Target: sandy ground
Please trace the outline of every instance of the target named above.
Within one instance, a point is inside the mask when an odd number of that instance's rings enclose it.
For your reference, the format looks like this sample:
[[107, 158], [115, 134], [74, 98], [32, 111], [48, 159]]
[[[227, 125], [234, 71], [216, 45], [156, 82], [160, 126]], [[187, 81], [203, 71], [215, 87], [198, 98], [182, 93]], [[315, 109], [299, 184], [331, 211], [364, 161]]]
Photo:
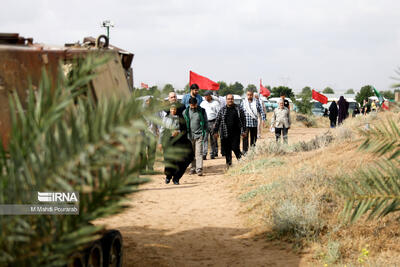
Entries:
[[[131, 200], [132, 207], [123, 213], [101, 221], [111, 228], [120, 230], [124, 240], [124, 266], [307, 266], [301, 256], [292, 252], [290, 244], [275, 242], [269, 242], [262, 236], [254, 236], [251, 229], [244, 227], [246, 219], [241, 211], [241, 207], [236, 194], [229, 189], [232, 182], [224, 174], [225, 158], [219, 157], [217, 159], [204, 161], [204, 176], [185, 174], [181, 180], [181, 185], [165, 184], [163, 175], [152, 176], [152, 181], [140, 187], [141, 191], [132, 195]], [[299, 128], [289, 130], [289, 142], [294, 142], [300, 140], [307, 140], [326, 131], [328, 129], [314, 129]], [[273, 138], [272, 133], [265, 133], [264, 138], [268, 139]]]

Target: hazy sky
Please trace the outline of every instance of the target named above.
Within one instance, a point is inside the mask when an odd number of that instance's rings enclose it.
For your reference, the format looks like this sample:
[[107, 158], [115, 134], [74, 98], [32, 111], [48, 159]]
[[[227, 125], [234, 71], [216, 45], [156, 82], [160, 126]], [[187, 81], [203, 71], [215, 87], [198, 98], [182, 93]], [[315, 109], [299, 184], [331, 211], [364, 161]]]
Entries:
[[161, 86], [169, 82], [180, 90], [189, 80], [189, 69], [217, 81], [221, 80], [231, 83], [238, 81], [245, 86], [250, 83], [258, 85], [260, 77], [265, 85], [286, 85], [297, 91], [306, 86], [321, 90], [329, 85], [337, 92], [352, 88], [359, 90], [362, 85], [372, 84], [379, 90], [387, 90], [394, 81], [390, 77], [395, 75], [394, 69], [400, 66], [400, 1], [396, 0], [285, 0], [277, 1], [265, 0], [227, 1], [209, 0], [195, 1], [191, 0], [103, 1], [87, 1], [3, 0], [0, 9], [0, 32], [17, 32], [26, 37], [33, 37], [35, 41], [53, 44], [80, 41], [86, 36], [98, 36], [106, 31], [100, 27], [102, 20], [111, 19], [116, 25], [111, 30], [111, 43], [136, 54], [133, 63], [135, 86], [141, 82]]

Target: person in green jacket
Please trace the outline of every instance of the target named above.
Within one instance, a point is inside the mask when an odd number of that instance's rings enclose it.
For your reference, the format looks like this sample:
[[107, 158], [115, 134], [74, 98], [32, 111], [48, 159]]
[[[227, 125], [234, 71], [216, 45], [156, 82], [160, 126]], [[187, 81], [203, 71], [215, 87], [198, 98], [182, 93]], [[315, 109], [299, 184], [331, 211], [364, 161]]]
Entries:
[[190, 174], [195, 174], [196, 172], [199, 176], [203, 176], [203, 141], [206, 135], [207, 124], [208, 122], [206, 113], [204, 109], [198, 106], [196, 98], [189, 98], [189, 105], [183, 113], [186, 122], [188, 138], [191, 142], [195, 156], [192, 162], [191, 167]]

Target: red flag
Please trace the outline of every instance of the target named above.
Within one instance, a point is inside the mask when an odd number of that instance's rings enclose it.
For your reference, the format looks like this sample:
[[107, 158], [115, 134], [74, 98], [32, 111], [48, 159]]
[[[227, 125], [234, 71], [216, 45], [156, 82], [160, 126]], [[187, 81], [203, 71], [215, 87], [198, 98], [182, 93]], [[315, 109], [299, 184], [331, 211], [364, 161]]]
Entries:
[[219, 90], [219, 84], [207, 78], [190, 71], [190, 87], [192, 84], [196, 84], [198, 85], [200, 89], [207, 90]]
[[260, 78], [260, 94], [264, 96], [265, 97], [266, 97], [270, 96], [270, 92], [267, 88], [262, 85], [262, 81]]
[[383, 101], [381, 107], [383, 108], [381, 109], [389, 110], [389, 108], [386, 104], [385, 102], [387, 101]]
[[312, 99], [316, 100], [322, 103], [323, 104], [327, 104], [328, 102], [328, 98], [322, 94], [321, 94], [317, 92], [313, 89], [312, 92]]
[[148, 84], [146, 84], [142, 82], [141, 84], [141, 88], [144, 88], [148, 89], [149, 88]]

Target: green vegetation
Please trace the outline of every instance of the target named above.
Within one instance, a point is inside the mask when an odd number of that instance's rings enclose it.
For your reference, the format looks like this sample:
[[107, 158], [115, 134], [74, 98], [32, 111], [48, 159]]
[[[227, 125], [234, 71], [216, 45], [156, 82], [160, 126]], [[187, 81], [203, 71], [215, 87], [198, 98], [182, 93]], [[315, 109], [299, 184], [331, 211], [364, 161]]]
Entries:
[[240, 196], [239, 199], [240, 201], [245, 202], [250, 200], [259, 195], [264, 195], [269, 193], [273, 190], [278, 189], [276, 188], [282, 185], [278, 182], [273, 182], [275, 183], [259, 186], [259, 187]]
[[271, 97], [280, 97], [281, 93], [284, 93], [287, 98], [294, 99], [294, 95], [295, 96], [291, 88], [284, 86], [279, 86], [277, 87], [273, 87], [271, 91]]
[[303, 114], [311, 114], [312, 108], [313, 103], [311, 102], [312, 96], [312, 92], [311, 88], [307, 86], [302, 89], [302, 92], [296, 96], [302, 100], [294, 100], [294, 104], [295, 104], [297, 108], [297, 112]]
[[322, 92], [322, 93], [327, 94], [334, 94], [334, 90], [332, 88], [328, 87], [326, 87]]
[[400, 206], [400, 171], [398, 167], [400, 152], [400, 130], [396, 121], [389, 120], [374, 128], [369, 130], [362, 130], [361, 132], [365, 140], [360, 148], [380, 155], [381, 159], [373, 166], [368, 167], [358, 172], [355, 179], [342, 179], [341, 192], [347, 200], [344, 210], [345, 220], [353, 222], [357, 220], [363, 215], [369, 212], [368, 218], [381, 217], [398, 210]]
[[168, 95], [170, 92], [174, 92], [175, 90], [173, 86], [174, 85], [167, 83], [169, 84], [165, 84], [162, 90], [162, 94], [164, 95]]
[[261, 159], [249, 162], [239, 170], [238, 175], [246, 174], [251, 173], [262, 173], [266, 167], [280, 166], [280, 165], [284, 164], [284, 162], [278, 158], [273, 158], [275, 159]]
[[257, 86], [256, 86], [253, 84], [249, 84], [246, 88], [245, 92], [246, 90], [246, 92], [249, 91], [253, 92], [257, 92]]
[[363, 104], [363, 101], [369, 97], [372, 96], [376, 95], [375, 94], [371, 85], [365, 85], [367, 86], [363, 86], [358, 93], [357, 93], [355, 98], [358, 103]]
[[222, 81], [218, 81], [218, 83], [220, 86], [219, 92], [218, 92], [220, 96], [225, 96], [228, 94], [232, 94], [243, 95], [244, 91], [244, 87], [240, 82], [236, 82], [232, 84], [228, 85], [224, 82]]
[[382, 91], [378, 92], [382, 95], [381, 96], [387, 99], [393, 100], [395, 97], [395, 95], [393, 91], [389, 90], [385, 91]]
[[355, 93], [354, 89], [349, 89], [344, 93], [347, 94], [355, 94]]
[[15, 93], [10, 100], [12, 115], [12, 130], [7, 151], [0, 144], [0, 202], [10, 204], [32, 203], [37, 197], [37, 192], [66, 192], [77, 191], [80, 195], [79, 209], [81, 213], [77, 216], [57, 216], [49, 215], [33, 216], [0, 216], [0, 266], [64, 266], [68, 258], [73, 252], [83, 248], [89, 242], [98, 238], [103, 226], [91, 224], [94, 220], [123, 211], [127, 206], [124, 202], [130, 194], [136, 190], [138, 185], [146, 181], [138, 176], [146, 162], [139, 159], [145, 143], [143, 139], [147, 129], [144, 116], [152, 121], [153, 110], [143, 111], [141, 103], [134, 98], [118, 100], [112, 99], [95, 101], [87, 85], [94, 76], [93, 71], [107, 60], [90, 58], [75, 67], [67, 79], [60, 73], [56, 88], [52, 88], [50, 80], [44, 72], [42, 81], [37, 89], [29, 89], [27, 100], [24, 104]]
[[161, 92], [158, 88], [157, 86], [152, 86], [147, 89], [145, 88], [134, 88], [133, 92], [132, 92], [135, 97], [145, 96], [150, 95], [156, 97], [161, 97], [162, 93]]

